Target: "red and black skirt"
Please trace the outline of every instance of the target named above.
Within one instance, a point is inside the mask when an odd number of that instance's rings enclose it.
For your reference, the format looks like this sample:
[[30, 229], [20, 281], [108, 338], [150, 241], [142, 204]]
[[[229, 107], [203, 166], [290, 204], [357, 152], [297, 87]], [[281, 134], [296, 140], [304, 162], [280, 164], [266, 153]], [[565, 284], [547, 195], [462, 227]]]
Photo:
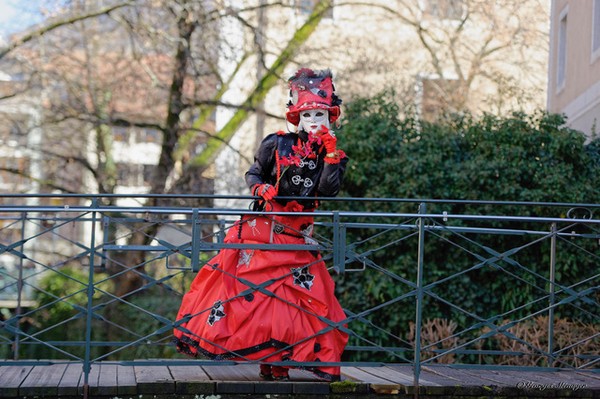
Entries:
[[[347, 334], [339, 329], [339, 325], [346, 317], [334, 293], [334, 283], [318, 251], [294, 250], [223, 249], [198, 272], [184, 298], [178, 313], [174, 334], [178, 351], [193, 356], [203, 355], [211, 359], [249, 360], [263, 363], [291, 361], [296, 362], [339, 362], [348, 338]], [[267, 239], [274, 244], [301, 244], [308, 242], [312, 227], [312, 216], [284, 217], [278, 216], [271, 226], [263, 219], [246, 218], [232, 227], [226, 236], [225, 243], [250, 243], [263, 242]], [[340, 368], [329, 366], [317, 367], [305, 367], [324, 380], [339, 380]]]

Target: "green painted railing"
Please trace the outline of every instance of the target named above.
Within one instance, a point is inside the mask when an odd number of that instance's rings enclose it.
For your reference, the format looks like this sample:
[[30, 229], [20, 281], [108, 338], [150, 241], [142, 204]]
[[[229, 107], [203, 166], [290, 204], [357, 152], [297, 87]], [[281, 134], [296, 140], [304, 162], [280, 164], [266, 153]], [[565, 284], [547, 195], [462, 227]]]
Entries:
[[[181, 364], [215, 364], [205, 359], [193, 363], [176, 353], [171, 341], [178, 304], [198, 269], [221, 248], [276, 249], [280, 250], [319, 249], [340, 289], [339, 297], [348, 317], [344, 327], [332, 322], [330, 327], [347, 329], [351, 338], [341, 365], [413, 364], [416, 385], [423, 365], [436, 362], [451, 363], [461, 367], [503, 367], [508, 365], [541, 369], [570, 368], [598, 368], [600, 340], [600, 205], [510, 202], [348, 198], [322, 199], [323, 207], [314, 213], [316, 224], [313, 240], [305, 245], [226, 244], [222, 241], [228, 229], [248, 210], [193, 206], [143, 206], [149, 198], [157, 203], [207, 204], [222, 198], [249, 204], [253, 197], [181, 196], [7, 195], [0, 207], [0, 361], [42, 362], [81, 361], [87, 379], [92, 363], [103, 361]], [[319, 364], [287, 364], [308, 367]]]

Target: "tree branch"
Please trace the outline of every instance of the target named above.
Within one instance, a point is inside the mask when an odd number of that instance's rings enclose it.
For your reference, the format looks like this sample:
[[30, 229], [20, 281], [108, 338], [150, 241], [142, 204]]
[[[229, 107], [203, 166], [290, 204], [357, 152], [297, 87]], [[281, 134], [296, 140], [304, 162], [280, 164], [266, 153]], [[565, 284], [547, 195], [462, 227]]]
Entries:
[[239, 127], [249, 116], [247, 109], [256, 109], [257, 105], [264, 99], [270, 90], [276, 85], [283, 70], [296, 52], [308, 39], [315, 30], [321, 20], [327, 11], [332, 5], [332, 0], [321, 0], [317, 2], [313, 11], [306, 21], [295, 33], [272, 66], [268, 69], [248, 98], [243, 102], [240, 108], [231, 118], [228, 122], [215, 136], [208, 140], [206, 148], [197, 156], [189, 162], [189, 165], [194, 167], [201, 172], [205, 170], [209, 165], [213, 163], [222, 148], [222, 143], [227, 142], [231, 139]]
[[115, 5], [102, 8], [97, 11], [80, 15], [76, 15], [68, 18], [58, 20], [42, 27], [42, 28], [34, 30], [20, 37], [3, 48], [0, 48], [0, 60], [9, 53], [19, 47], [34, 39], [62, 26], [69, 25], [84, 20], [100, 16], [104, 14], [108, 14], [113, 11], [121, 8], [133, 5], [137, 0], [129, 0]]

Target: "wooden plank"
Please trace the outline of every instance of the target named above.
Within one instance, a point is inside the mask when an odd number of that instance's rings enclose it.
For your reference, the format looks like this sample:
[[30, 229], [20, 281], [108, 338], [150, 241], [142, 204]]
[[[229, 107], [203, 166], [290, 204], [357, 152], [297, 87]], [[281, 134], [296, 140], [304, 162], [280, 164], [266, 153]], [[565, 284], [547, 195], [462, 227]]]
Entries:
[[27, 366], [11, 365], [9, 366], [2, 366], [1, 368], [2, 372], [0, 374], [0, 397], [18, 397], [18, 388], [26, 378], [30, 372], [33, 368], [33, 366]]
[[120, 395], [133, 395], [137, 394], [137, 384], [136, 380], [134, 367], [132, 366], [117, 365], [117, 393]]
[[529, 385], [536, 385], [550, 386], [561, 381], [558, 375], [558, 371], [543, 371], [541, 372], [525, 370], [502, 370], [503, 375], [514, 379], [514, 385], [520, 385], [524, 386], [530, 383]]
[[213, 380], [218, 381], [243, 381], [258, 380], [258, 365], [256, 365], [256, 374], [254, 378], [250, 377], [249, 373], [247, 368], [242, 367], [242, 365], [212, 365], [208, 366], [202, 366], [207, 375]]
[[260, 368], [259, 364], [253, 364], [243, 363], [235, 366], [237, 371], [246, 379], [244, 380], [253, 381], [262, 381], [259, 376]]
[[465, 368], [457, 368], [447, 365], [430, 365], [427, 369], [435, 370], [438, 375], [444, 378], [454, 380], [453, 385], [445, 384], [440, 387], [432, 387], [428, 386], [420, 387], [420, 393], [433, 395], [462, 396], [483, 396], [493, 394], [490, 387], [492, 384], [487, 380], [478, 375], [474, 375], [467, 372]]
[[487, 381], [485, 385], [481, 387], [488, 391], [489, 395], [493, 394], [496, 396], [517, 396], [522, 393], [515, 382], [515, 377], [506, 375], [505, 373], [490, 369], [472, 369], [462, 369], [463, 373], [471, 375], [471, 376], [480, 378]]
[[[583, 379], [576, 371], [572, 370], [542, 371], [514, 371], [510, 370], [505, 373], [515, 379], [515, 384], [521, 393], [529, 394], [547, 391], [552, 391], [556, 397], [591, 397], [593, 389], [589, 384], [590, 380]], [[600, 389], [600, 383], [596, 386]]]
[[515, 380], [514, 376], [508, 376], [505, 374], [496, 370], [488, 369], [480, 369], [460, 368], [460, 375], [464, 377], [470, 376], [472, 378], [478, 378], [484, 381], [486, 385], [490, 385], [511, 386], [515, 386]]
[[134, 370], [137, 383], [138, 394], [162, 394], [175, 393], [175, 382], [173, 379], [167, 366], [159, 366], [135, 365]]
[[[440, 386], [453, 386], [458, 380], [441, 374], [437, 372], [435, 366], [425, 366], [421, 368], [420, 382], [424, 380], [432, 382]], [[406, 376], [411, 376], [413, 372], [412, 366], [408, 365], [392, 365], [391, 368], [398, 370]]]
[[191, 365], [187, 366], [183, 365], [178, 365], [176, 366], [169, 366], [169, 369], [175, 381], [176, 386], [175, 387], [177, 394], [215, 394], [215, 384], [206, 373], [199, 365]]
[[[100, 374], [100, 363], [94, 363], [90, 365], [90, 370], [88, 376], [88, 384], [89, 394], [92, 390], [96, 390]], [[79, 382], [78, 391], [79, 395], [83, 395], [85, 387], [85, 373], [82, 373], [82, 376]]]
[[574, 372], [574, 375], [586, 382], [590, 387], [591, 388], [595, 388], [600, 389], [600, 374], [599, 370], [593, 371], [578, 370]]
[[79, 391], [78, 387], [83, 377], [83, 368], [81, 363], [69, 363], [64, 373], [59, 382], [57, 390], [59, 396], [75, 396], [79, 395]]
[[367, 383], [377, 383], [375, 384], [384, 383], [391, 383], [393, 382], [378, 377], [370, 373], [368, 373], [356, 367], [350, 367], [343, 366], [341, 369], [341, 374], [350, 379], [354, 381], [362, 382]]
[[[586, 384], [591, 388], [600, 388], [600, 369], [595, 372], [590, 371], [588, 372], [584, 372], [580, 370], [571, 372], [567, 374], [570, 376], [568, 378], [573, 381], [577, 381], [581, 383]], [[562, 370], [558, 372], [560, 375], [568, 373], [565, 371]]]
[[435, 369], [439, 374], [441, 376], [455, 381], [455, 386], [462, 386], [479, 387], [484, 386], [489, 383], [489, 381], [478, 376], [467, 373], [465, 368], [456, 368], [449, 366], [435, 366]]
[[[247, 368], [239, 367], [239, 365], [215, 366], [203, 366], [204, 371], [209, 375], [212, 380], [216, 381], [215, 390], [217, 394], [249, 394], [254, 393], [254, 382], [250, 379]], [[258, 380], [258, 365], [256, 365], [256, 376], [253, 380]]]
[[209, 381], [211, 380], [208, 374], [204, 371], [202, 367], [198, 365], [192, 365], [188, 366], [182, 365], [176, 365], [174, 366], [170, 366], [168, 367], [173, 377], [176, 381], [191, 381], [195, 382], [204, 381]]
[[314, 382], [322, 382], [322, 380], [310, 371], [297, 369], [291, 369], [289, 370], [290, 380], [295, 382], [297, 381]]
[[[392, 381], [396, 382], [405, 386], [414, 386], [414, 374], [413, 369], [408, 374], [405, 370], [393, 367], [379, 367], [375, 368], [374, 367], [372, 372], [385, 378]], [[419, 385], [430, 386], [440, 386], [440, 384], [430, 380], [425, 377], [425, 373], [421, 372], [419, 380]]]
[[57, 364], [38, 366], [34, 366], [33, 368], [19, 388], [19, 396], [53, 396], [57, 395], [58, 385], [68, 365], [66, 364]]
[[371, 390], [377, 393], [388, 394], [398, 394], [401, 388], [400, 384], [391, 381], [377, 376], [357, 367], [342, 367], [340, 372], [344, 375], [353, 379], [354, 380], [369, 384]]
[[[444, 397], [452, 397], [456, 392], [455, 386], [461, 384], [461, 380], [442, 375], [436, 371], [436, 366], [422, 366], [419, 378], [419, 383], [418, 392], [425, 397], [433, 397], [437, 396]], [[413, 384], [412, 384], [406, 388], [406, 393], [413, 396], [416, 390], [414, 384], [414, 369], [412, 365], [406, 364], [397, 364], [387, 366], [401, 373], [406, 378], [413, 378]]]
[[592, 390], [587, 387], [583, 388], [584, 381], [574, 379], [571, 371], [495, 370], [488, 368], [467, 368], [447, 366], [429, 366], [428, 368], [446, 377], [456, 379], [455, 388], [451, 393], [450, 384], [446, 384], [447, 388], [445, 394], [459, 396], [491, 395], [496, 396], [533, 396], [580, 397], [592, 397]]
[[118, 391], [117, 364], [100, 364], [100, 374], [97, 382], [97, 386], [89, 392], [91, 393], [89, 394], [102, 396], [117, 395]]

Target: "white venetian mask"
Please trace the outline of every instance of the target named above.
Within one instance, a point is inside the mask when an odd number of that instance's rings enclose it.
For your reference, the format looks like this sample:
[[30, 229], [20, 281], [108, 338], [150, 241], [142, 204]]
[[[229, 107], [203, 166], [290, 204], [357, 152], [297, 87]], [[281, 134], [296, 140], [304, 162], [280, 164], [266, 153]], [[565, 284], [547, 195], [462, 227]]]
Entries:
[[328, 129], [330, 128], [329, 119], [329, 113], [327, 110], [319, 109], [314, 109], [310, 110], [300, 111], [300, 120], [299, 127], [307, 132], [311, 134], [315, 134], [319, 129], [320, 131], [322, 125]]

